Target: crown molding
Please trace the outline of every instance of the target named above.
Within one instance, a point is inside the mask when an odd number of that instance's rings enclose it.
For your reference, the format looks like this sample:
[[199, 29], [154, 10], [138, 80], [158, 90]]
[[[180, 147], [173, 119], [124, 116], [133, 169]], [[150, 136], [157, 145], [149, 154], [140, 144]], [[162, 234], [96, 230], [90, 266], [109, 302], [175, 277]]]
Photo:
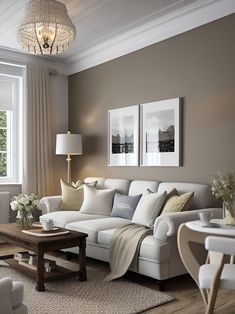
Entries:
[[78, 52], [66, 58], [66, 70], [67, 76], [98, 65], [117, 58], [156, 43], [185, 32], [231, 14], [235, 12], [235, 0], [200, 0], [195, 3], [160, 18], [156, 18], [154, 21], [148, 22], [141, 26], [110, 39], [89, 49]]
[[67, 69], [65, 63], [62, 61], [57, 59], [49, 58], [45, 56], [42, 57], [25, 53], [18, 52], [17, 50], [11, 49], [7, 49], [1, 46], [0, 47], [0, 63], [2, 62], [15, 65], [24, 66], [29, 62], [38, 64], [42, 64], [46, 65], [51, 68], [57, 72], [61, 74], [67, 75]]

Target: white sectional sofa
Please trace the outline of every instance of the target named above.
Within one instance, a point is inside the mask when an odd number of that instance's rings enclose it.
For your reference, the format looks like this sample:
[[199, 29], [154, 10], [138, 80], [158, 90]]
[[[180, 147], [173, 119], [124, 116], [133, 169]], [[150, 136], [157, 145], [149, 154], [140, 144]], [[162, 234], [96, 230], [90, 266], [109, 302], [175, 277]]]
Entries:
[[[214, 203], [209, 185], [191, 183], [173, 182], [166, 182], [137, 180], [133, 180], [93, 177], [85, 178], [86, 183], [97, 180], [97, 188], [102, 189], [114, 189], [119, 193], [129, 195], [136, 195], [145, 193], [147, 188], [155, 192], [169, 192], [175, 187], [180, 194], [188, 192], [194, 191], [194, 197], [189, 211], [176, 213], [167, 214], [157, 217], [154, 226], [153, 235], [147, 236], [141, 244], [138, 261], [138, 273], [154, 278], [158, 281], [161, 290], [164, 290], [164, 280], [187, 273], [182, 263], [178, 252], [177, 243], [177, 233], [179, 225], [184, 222], [198, 219], [198, 214], [201, 210], [212, 212], [214, 218], [222, 218], [222, 208], [214, 208]], [[83, 232], [88, 234], [86, 255], [90, 257], [108, 262], [109, 260], [109, 246], [113, 231], [117, 228], [131, 222], [130, 220], [116, 217], [88, 214], [82, 213], [78, 211], [68, 211], [60, 210], [61, 196], [52, 196], [41, 199], [44, 206], [43, 212], [44, 216], [53, 219], [58, 226], [77, 231]], [[78, 248], [69, 248], [69, 252], [78, 253]], [[202, 254], [203, 249], [197, 248], [197, 255]]]

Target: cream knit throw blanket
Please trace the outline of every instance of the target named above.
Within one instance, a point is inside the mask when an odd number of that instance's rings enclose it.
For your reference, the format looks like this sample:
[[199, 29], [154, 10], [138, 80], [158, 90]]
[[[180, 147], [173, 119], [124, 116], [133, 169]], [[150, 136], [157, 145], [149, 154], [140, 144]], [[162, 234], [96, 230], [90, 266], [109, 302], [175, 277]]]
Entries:
[[127, 225], [126, 225], [116, 229], [112, 236], [110, 247], [110, 264], [111, 272], [105, 279], [105, 281], [110, 281], [120, 277], [124, 275], [127, 271], [131, 264], [132, 270], [137, 270], [137, 267], [139, 251], [142, 241], [147, 235], [152, 234], [153, 230], [141, 225], [132, 223]]

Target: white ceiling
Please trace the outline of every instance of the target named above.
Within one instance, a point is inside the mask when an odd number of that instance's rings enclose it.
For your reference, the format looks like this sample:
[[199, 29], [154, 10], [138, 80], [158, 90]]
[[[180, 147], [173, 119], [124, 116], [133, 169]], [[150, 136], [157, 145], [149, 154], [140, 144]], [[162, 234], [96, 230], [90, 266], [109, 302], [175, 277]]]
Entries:
[[[153, 43], [175, 35], [179, 33], [193, 28], [234, 12], [235, 12], [235, 0], [59, 0], [66, 4], [70, 16], [77, 29], [77, 34], [75, 42], [71, 48], [60, 55], [53, 57], [62, 62], [68, 63], [70, 67], [68, 72], [72, 73], [106, 61], [124, 54], [144, 47]], [[24, 15], [24, 11], [26, 0], [0, 0], [0, 48], [22, 52], [16, 38], [16, 30], [20, 22]]]

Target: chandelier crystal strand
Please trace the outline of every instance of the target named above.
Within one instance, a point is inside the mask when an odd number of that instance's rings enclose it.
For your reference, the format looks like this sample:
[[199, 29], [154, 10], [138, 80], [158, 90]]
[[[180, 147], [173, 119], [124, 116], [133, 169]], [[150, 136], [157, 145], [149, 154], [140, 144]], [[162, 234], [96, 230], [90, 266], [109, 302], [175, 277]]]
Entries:
[[69, 48], [75, 38], [76, 30], [71, 20], [68, 15], [66, 7], [63, 3], [53, 0], [29, 0], [26, 6], [26, 15], [20, 26], [19, 25], [17, 36], [22, 48], [30, 53], [37, 54], [42, 54], [49, 55], [58, 54]]

